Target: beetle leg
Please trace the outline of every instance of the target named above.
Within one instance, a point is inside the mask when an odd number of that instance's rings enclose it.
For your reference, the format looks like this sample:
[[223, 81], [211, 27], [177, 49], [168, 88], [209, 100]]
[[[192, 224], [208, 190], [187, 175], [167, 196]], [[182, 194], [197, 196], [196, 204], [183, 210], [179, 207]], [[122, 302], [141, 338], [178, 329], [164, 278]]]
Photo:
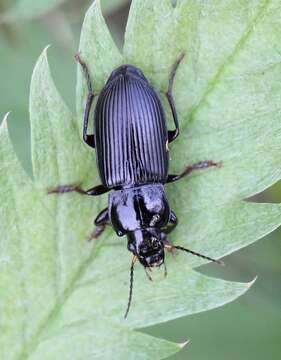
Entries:
[[83, 134], [83, 139], [90, 147], [94, 148], [95, 146], [95, 141], [94, 134], [89, 135], [87, 134], [88, 124], [90, 112], [93, 102], [95, 95], [93, 91], [92, 86], [90, 75], [88, 68], [85, 62], [81, 59], [79, 54], [75, 54], [75, 58], [79, 63], [81, 65], [84, 76], [86, 80], [88, 91], [87, 100], [85, 109], [84, 113]]
[[164, 245], [165, 250], [166, 250], [172, 254], [174, 257], [177, 253], [176, 249], [174, 249], [173, 244], [167, 237], [166, 233], [165, 236], [162, 241], [162, 242]]
[[110, 191], [111, 190], [107, 187], [101, 184], [101, 185], [96, 186], [85, 191], [83, 191], [83, 194], [93, 196], [101, 195]]
[[166, 235], [173, 231], [177, 225], [178, 224], [178, 220], [176, 215], [171, 209], [169, 221], [167, 227], [162, 230], [162, 232]]
[[105, 208], [99, 213], [94, 222], [96, 226], [96, 227], [93, 231], [88, 238], [89, 241], [96, 239], [102, 234], [105, 229], [106, 225], [110, 224], [109, 223], [109, 219], [108, 208]]
[[60, 194], [72, 192], [76, 192], [84, 195], [95, 196], [103, 194], [109, 191], [110, 191], [110, 189], [103, 185], [99, 185], [94, 187], [87, 190], [83, 190], [79, 185], [59, 185], [59, 186], [52, 188], [48, 189], [48, 194], [53, 194], [55, 193]]
[[168, 90], [165, 94], [169, 103], [174, 121], [175, 126], [175, 130], [168, 131], [168, 141], [169, 143], [176, 139], [179, 134], [179, 125], [177, 113], [175, 104], [172, 92], [175, 77], [178, 67], [183, 59], [185, 55], [184, 53], [181, 53], [177, 60], [174, 64], [171, 71], [169, 78], [169, 81]]
[[83, 133], [83, 139], [86, 144], [93, 148], [95, 148], [95, 138], [94, 134], [88, 135], [87, 132], [88, 127], [88, 123], [90, 112], [94, 98], [94, 95], [90, 93], [89, 92], [87, 99], [87, 101], [84, 114]]
[[204, 168], [213, 167], [222, 167], [222, 162], [215, 162], [211, 160], [204, 160], [206, 161], [201, 161], [192, 165], [186, 167], [185, 169], [182, 173], [178, 175], [172, 174], [168, 175], [168, 177], [166, 183], [174, 182], [190, 174], [195, 170], [206, 169]]
[[88, 92], [93, 94], [94, 96], [94, 93], [92, 89], [92, 86], [90, 74], [89, 70], [86, 64], [81, 58], [79, 53], [78, 52], [75, 56], [76, 61], [81, 65], [82, 69], [83, 72], [87, 83]]
[[178, 220], [176, 214], [171, 210], [170, 216], [168, 224], [165, 228], [161, 230], [161, 240], [164, 245], [167, 249], [167, 250], [172, 252], [174, 256], [175, 252], [171, 246], [171, 250], [167, 245], [172, 245], [172, 244], [169, 239], [168, 241], [167, 234], [168, 234], [174, 230], [178, 223]]

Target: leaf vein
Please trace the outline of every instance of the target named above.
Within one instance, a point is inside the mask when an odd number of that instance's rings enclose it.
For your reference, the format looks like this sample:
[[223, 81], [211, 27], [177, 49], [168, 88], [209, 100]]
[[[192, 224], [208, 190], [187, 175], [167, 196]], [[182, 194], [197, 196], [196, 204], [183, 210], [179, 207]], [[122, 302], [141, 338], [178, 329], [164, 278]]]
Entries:
[[[19, 360], [23, 360], [28, 359], [31, 354], [36, 350], [41, 341], [40, 338], [44, 332], [53, 322], [56, 318], [67, 301], [75, 290], [76, 289], [76, 285], [79, 281], [79, 279], [83, 277], [84, 273], [87, 271], [88, 267], [92, 262], [100, 250], [102, 246], [101, 240], [98, 245], [94, 246], [93, 247], [88, 258], [81, 264], [69, 285], [65, 290], [62, 297], [62, 301], [58, 300], [53, 308], [41, 326], [31, 339], [29, 343], [25, 347], [18, 358]], [[104, 240], [108, 237], [108, 235]]]
[[221, 80], [221, 78], [228, 66], [229, 66], [234, 62], [236, 58], [247, 43], [248, 40], [252, 34], [254, 30], [256, 25], [269, 5], [272, 0], [265, 0], [258, 10], [256, 14], [250, 22], [249, 24], [234, 48], [234, 49], [230, 55], [226, 57], [226, 58], [219, 67], [213, 78], [208, 82], [204, 92], [199, 101], [192, 109], [188, 118], [186, 122], [182, 126], [182, 130], [185, 130], [190, 123], [194, 120], [196, 114], [201, 108], [205, 104], [208, 97], [215, 89], [217, 85]]

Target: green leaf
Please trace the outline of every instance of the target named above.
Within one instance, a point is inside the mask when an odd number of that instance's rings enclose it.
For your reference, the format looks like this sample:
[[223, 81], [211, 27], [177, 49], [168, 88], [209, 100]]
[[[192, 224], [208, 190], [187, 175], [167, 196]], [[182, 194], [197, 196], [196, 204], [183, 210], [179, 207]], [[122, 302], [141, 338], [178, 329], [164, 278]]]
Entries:
[[[96, 0], [86, 14], [81, 33], [79, 49], [80, 56], [88, 65], [93, 82], [94, 91], [96, 92], [100, 91], [104, 84], [105, 79], [108, 77], [113, 69], [121, 64], [123, 60], [122, 56], [114, 43], [106, 24], [101, 12], [100, 1]], [[78, 66], [76, 96], [77, 94], [77, 118], [80, 126], [82, 129], [82, 121], [87, 95], [87, 89], [80, 65]]]
[[[60, 359], [63, 354], [66, 358], [75, 355], [75, 359], [99, 358], [102, 354], [120, 359], [131, 355], [160, 358], [178, 351], [182, 346], [160, 339], [156, 339], [140, 333], [133, 333], [121, 316], [116, 316], [117, 322], [100, 317], [97, 321], [86, 319], [81, 311], [79, 323], [64, 320], [64, 312], [69, 301], [73, 301], [79, 289], [79, 282], [87, 281], [88, 272], [94, 264], [93, 260], [99, 255], [85, 240], [85, 234], [79, 236], [80, 228], [77, 222], [65, 243], [58, 232], [67, 230], [64, 225], [69, 224], [69, 217], [65, 222], [61, 214], [60, 224], [52, 214], [60, 215], [60, 205], [50, 206], [49, 211], [43, 204], [45, 195], [37, 191], [33, 184], [21, 168], [9, 139], [5, 120], [0, 130], [0, 154], [1, 158], [0, 181], [3, 196], [0, 216], [1, 236], [0, 280], [1, 288], [6, 290], [0, 296], [1, 319], [0, 356], [6, 359], [41, 359]], [[85, 287], [83, 298], [79, 299], [72, 311], [76, 311], [75, 307], [81, 305], [87, 298], [91, 300], [90, 309], [94, 310], [92, 299], [89, 298]], [[71, 200], [68, 211], [80, 210], [79, 205]], [[121, 315], [124, 308], [121, 300], [124, 289], [118, 288], [118, 297], [122, 306]], [[120, 274], [127, 275], [126, 266], [124, 266]], [[75, 258], [79, 260], [79, 267], [75, 268]], [[111, 346], [108, 340], [109, 332], [112, 340]], [[103, 269], [92, 267], [98, 272]], [[124, 265], [119, 263], [117, 267]], [[50, 340], [52, 345], [50, 350]], [[68, 274], [71, 278], [67, 279]]]
[[[200, 173], [175, 185], [174, 191], [182, 195], [177, 197], [176, 208], [181, 209], [188, 203], [189, 208], [200, 208], [216, 203], [220, 204], [250, 196], [263, 190], [278, 180], [281, 176], [280, 155], [280, 44], [279, 40], [280, 32], [280, 5], [278, 1], [250, 1], [242, 5], [236, 3], [216, 1], [202, 2], [180, 0], [174, 9], [169, 0], [162, 1], [160, 5], [155, 2], [136, 0], [133, 4], [126, 34], [125, 51], [126, 61], [137, 65], [146, 70], [152, 81], [161, 91], [166, 90], [169, 71], [174, 60], [181, 51], [185, 51], [186, 57], [178, 72], [174, 92], [181, 125], [181, 136], [171, 145], [171, 172], [180, 172], [185, 165], [202, 159], [211, 158], [223, 161], [224, 167], [219, 171], [212, 170]], [[189, 191], [181, 192], [187, 182]], [[147, 31], [141, 31], [145, 20]]]
[[49, 12], [68, 0], [38, 0], [34, 1], [30, 0], [17, 0], [17, 2], [0, 18], [0, 22], [6, 22], [17, 21], [30, 20], [37, 17], [41, 16]]
[[[70, 358], [79, 359], [122, 358], [162, 359], [180, 350], [182, 345], [151, 337], [135, 330], [151, 325], [222, 306], [243, 294], [252, 285], [215, 279], [201, 274], [193, 269], [205, 261], [185, 254], [167, 255], [168, 277], [151, 283], [146, 278], [141, 266], [136, 267], [134, 295], [131, 311], [127, 320], [122, 319], [127, 301], [130, 259], [125, 238], [118, 238], [109, 228], [99, 241], [90, 243], [85, 240], [92, 229], [92, 220], [106, 204], [106, 197], [90, 198], [71, 193], [59, 196], [46, 196], [47, 187], [80, 182], [85, 189], [98, 181], [93, 152], [81, 142], [81, 125], [86, 96], [85, 82], [78, 67], [77, 96], [77, 120], [65, 105], [53, 82], [47, 59], [47, 50], [44, 50], [35, 67], [31, 82], [30, 107], [33, 170], [34, 180], [29, 179], [19, 164], [10, 141], [5, 120], [0, 131], [0, 225], [1, 229], [0, 250], [0, 298], [1, 319], [0, 357], [4, 359], [53, 359]], [[173, 241], [216, 258], [221, 257], [254, 242], [281, 224], [281, 209], [279, 204], [258, 204], [242, 201], [244, 197], [257, 193], [280, 178], [280, 73], [279, 69], [280, 59], [280, 24], [277, 1], [250, 2], [242, 6], [235, 2], [200, 2], [183, 0], [172, 6], [170, 1], [157, 2], [133, 0], [126, 33], [124, 55], [120, 54], [113, 42], [102, 16], [99, 1], [95, 2], [87, 13], [82, 31], [79, 50], [82, 58], [89, 64], [95, 91], [99, 92], [113, 68], [126, 61], [141, 66], [151, 81], [160, 92], [166, 89], [170, 68], [180, 52], [185, 50], [186, 58], [180, 66], [175, 85], [175, 97], [180, 117], [181, 135], [171, 146], [171, 171], [180, 171], [188, 163], [208, 158], [223, 161], [224, 168], [204, 170], [168, 187], [168, 196], [181, 222], [171, 237]]]

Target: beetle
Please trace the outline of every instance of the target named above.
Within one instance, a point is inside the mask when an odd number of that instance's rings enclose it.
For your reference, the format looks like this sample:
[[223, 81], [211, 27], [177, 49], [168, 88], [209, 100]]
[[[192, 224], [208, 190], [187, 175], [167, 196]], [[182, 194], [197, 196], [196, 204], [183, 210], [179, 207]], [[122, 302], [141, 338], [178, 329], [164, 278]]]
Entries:
[[179, 134], [179, 123], [172, 90], [177, 70], [184, 57], [182, 52], [171, 68], [166, 95], [172, 114], [175, 130], [167, 130], [166, 117], [163, 105], [158, 94], [139, 68], [129, 64], [124, 64], [113, 70], [106, 83], [98, 96], [94, 112], [94, 134], [88, 134], [88, 125], [90, 113], [95, 96], [88, 68], [78, 53], [75, 58], [81, 66], [87, 83], [88, 93], [84, 114], [83, 139], [87, 145], [96, 150], [98, 170], [102, 184], [86, 190], [77, 185], [62, 185], [49, 189], [48, 193], [66, 193], [75, 191], [81, 194], [93, 196], [100, 195], [111, 191], [108, 198], [108, 207], [101, 211], [95, 219], [96, 228], [92, 234], [91, 238], [97, 238], [103, 231], [106, 225], [110, 224], [119, 236], [127, 235], [127, 248], [133, 255], [130, 272], [130, 284], [129, 299], [125, 317], [127, 317], [131, 303], [132, 294], [134, 266], [137, 260], [142, 264], [145, 270], [165, 264], [165, 249], [172, 251], [176, 249], [187, 252], [218, 263], [222, 262], [182, 247], [174, 245], [168, 240], [167, 236], [177, 225], [178, 221], [176, 215], [170, 207], [165, 192], [164, 185], [178, 180], [197, 170], [215, 166], [220, 167], [222, 163], [209, 160], [201, 161], [185, 168], [183, 172], [177, 175], [168, 173], [169, 157], [169, 151], [168, 144], [175, 140]]

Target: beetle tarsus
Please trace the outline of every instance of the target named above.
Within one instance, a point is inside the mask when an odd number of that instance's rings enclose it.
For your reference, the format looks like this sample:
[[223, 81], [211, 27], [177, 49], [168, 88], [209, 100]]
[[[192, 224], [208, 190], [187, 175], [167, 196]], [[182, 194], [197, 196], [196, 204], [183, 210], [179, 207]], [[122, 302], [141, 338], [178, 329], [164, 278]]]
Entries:
[[170, 73], [169, 80], [168, 90], [166, 94], [172, 94], [172, 92], [174, 81], [177, 71], [178, 68], [180, 64], [184, 58], [185, 57], [185, 53], [183, 52], [182, 51], [173, 65]]
[[109, 223], [109, 219], [108, 208], [105, 208], [98, 214], [94, 222], [96, 226], [96, 227], [89, 236], [88, 239], [88, 241], [94, 240], [98, 238], [104, 231], [106, 227]]
[[93, 240], [96, 240], [104, 231], [106, 227], [106, 224], [102, 224], [104, 225], [100, 225], [95, 228], [88, 237], [87, 239], [89, 242]]
[[83, 193], [83, 191], [80, 187], [80, 185], [76, 184], [71, 184], [69, 185], [60, 185], [56, 187], [49, 188], [48, 190], [48, 194], [61, 194], [73, 192]]
[[210, 160], [203, 160], [205, 161], [201, 161], [192, 165], [187, 166], [184, 171], [180, 174], [176, 175], [177, 174], [172, 174], [168, 175], [167, 182], [168, 183], [174, 182], [181, 179], [182, 178], [189, 175], [194, 171], [196, 170], [200, 170], [205, 169], [211, 167], [216, 167], [220, 168], [224, 165], [223, 164], [222, 162], [217, 162]]
[[93, 94], [94, 96], [93, 91], [92, 84], [90, 74], [88, 67], [84, 61], [81, 58], [79, 53], [78, 52], [75, 56], [75, 60], [80, 64], [86, 80], [88, 91], [88, 92]]

